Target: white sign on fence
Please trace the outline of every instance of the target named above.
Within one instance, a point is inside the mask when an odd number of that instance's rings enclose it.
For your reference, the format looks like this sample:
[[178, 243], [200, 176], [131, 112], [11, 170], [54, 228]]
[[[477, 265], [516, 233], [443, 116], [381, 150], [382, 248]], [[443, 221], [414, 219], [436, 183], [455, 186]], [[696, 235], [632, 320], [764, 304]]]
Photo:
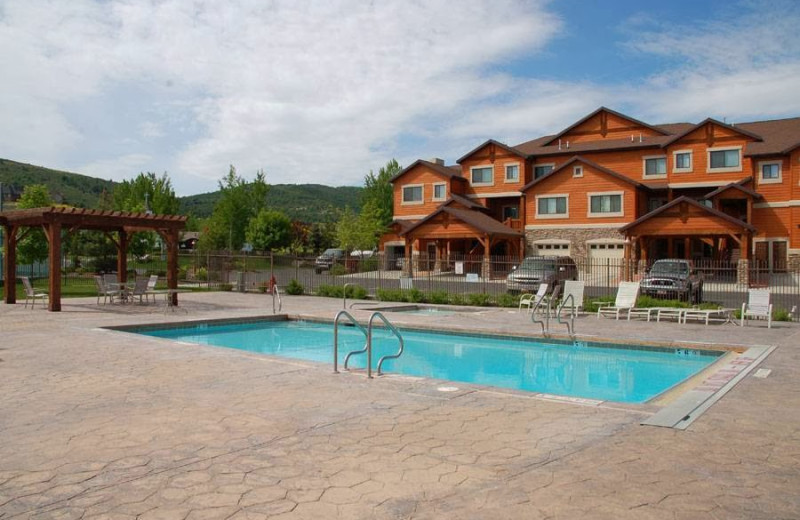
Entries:
[[466, 276], [466, 281], [469, 282], [478, 282], [480, 281], [479, 276], [477, 273], [468, 273]]
[[410, 277], [400, 277], [400, 288], [406, 290], [412, 289], [413, 287], [413, 279]]
[[458, 261], [456, 262], [455, 263], [455, 274], [460, 275], [464, 274], [464, 262], [462, 261]]

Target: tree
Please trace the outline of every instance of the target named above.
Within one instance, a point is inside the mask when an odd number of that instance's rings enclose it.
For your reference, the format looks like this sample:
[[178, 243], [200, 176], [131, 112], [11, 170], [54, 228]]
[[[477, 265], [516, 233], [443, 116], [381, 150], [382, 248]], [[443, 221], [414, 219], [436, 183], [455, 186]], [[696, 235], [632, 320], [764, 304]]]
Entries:
[[269, 190], [263, 170], [258, 171], [253, 182], [248, 182], [242, 177], [237, 174], [235, 167], [231, 164], [229, 172], [220, 182], [220, 198], [214, 207], [213, 213], [206, 223], [200, 241], [200, 247], [205, 250], [212, 249], [222, 249], [237, 250], [241, 248], [245, 241], [247, 227], [250, 219], [259, 213], [266, 205], [266, 196]]
[[[115, 187], [113, 194], [113, 206], [115, 210], [134, 212], [150, 212], [163, 215], [173, 215], [179, 212], [179, 202], [166, 171], [159, 177], [154, 172], [141, 173], [132, 180], [125, 180]], [[152, 251], [156, 241], [156, 234], [152, 232], [139, 232], [130, 237], [129, 246], [129, 251], [138, 257]]]
[[[45, 261], [48, 257], [48, 243], [42, 229], [32, 229], [26, 237], [18, 243], [17, 249], [19, 262], [22, 264], [30, 264], [39, 261]], [[40, 184], [26, 186], [18, 201], [17, 209], [28, 209], [53, 206], [53, 202], [46, 186]]]
[[246, 239], [252, 245], [254, 249], [264, 251], [277, 249], [285, 247], [289, 245], [291, 241], [291, 229], [292, 223], [288, 216], [278, 211], [274, 211], [264, 208], [259, 211], [257, 215], [250, 220], [246, 232]]
[[384, 229], [390, 225], [393, 219], [393, 191], [391, 179], [403, 169], [396, 160], [392, 159], [383, 167], [380, 169], [376, 177], [372, 170], [364, 179], [364, 190], [362, 193], [362, 205], [361, 214], [366, 214], [375, 221], [376, 227]]
[[356, 215], [350, 208], [346, 208], [342, 213], [336, 225], [336, 239], [340, 247], [346, 251], [359, 250], [370, 250], [374, 248], [377, 242], [372, 225], [373, 223], [368, 220]]

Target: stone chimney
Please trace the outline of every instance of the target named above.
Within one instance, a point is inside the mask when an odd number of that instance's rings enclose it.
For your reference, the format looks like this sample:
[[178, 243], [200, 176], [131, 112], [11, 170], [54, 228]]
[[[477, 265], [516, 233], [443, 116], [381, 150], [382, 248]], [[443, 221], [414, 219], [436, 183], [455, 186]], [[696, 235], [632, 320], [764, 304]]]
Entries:
[[445, 161], [443, 159], [434, 157], [436, 158], [429, 159], [431, 160], [429, 162], [442, 166], [443, 166], [445, 165]]

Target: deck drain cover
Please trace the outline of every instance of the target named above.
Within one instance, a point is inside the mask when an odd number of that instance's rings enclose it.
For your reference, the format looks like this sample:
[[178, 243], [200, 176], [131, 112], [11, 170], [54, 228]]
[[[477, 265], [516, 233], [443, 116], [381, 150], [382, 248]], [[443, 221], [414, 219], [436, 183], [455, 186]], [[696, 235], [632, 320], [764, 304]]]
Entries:
[[756, 371], [753, 375], [753, 377], [760, 378], [764, 378], [768, 377], [771, 373], [771, 369], [766, 369], [762, 368], [757, 370]]
[[458, 387], [450, 386], [442, 386], [437, 388], [438, 391], [443, 392], [455, 392], [459, 390], [459, 388]]

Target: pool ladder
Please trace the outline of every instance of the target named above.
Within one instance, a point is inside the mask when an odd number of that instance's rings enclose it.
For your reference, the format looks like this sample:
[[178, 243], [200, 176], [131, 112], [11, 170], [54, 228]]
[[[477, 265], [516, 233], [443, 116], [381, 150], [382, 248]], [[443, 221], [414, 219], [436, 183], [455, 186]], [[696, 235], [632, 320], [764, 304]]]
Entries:
[[344, 365], [344, 369], [348, 371], [348, 363], [352, 355], [367, 353], [367, 377], [372, 379], [372, 349], [373, 325], [376, 318], [381, 320], [387, 329], [391, 331], [398, 340], [399, 344], [399, 349], [395, 354], [385, 355], [379, 359], [377, 367], [377, 375], [380, 376], [382, 372], [382, 366], [385, 361], [389, 359], [396, 359], [400, 357], [404, 351], [404, 340], [398, 329], [380, 312], [373, 312], [369, 319], [366, 330], [347, 310], [341, 310], [337, 314], [334, 320], [334, 342], [333, 355], [334, 373], [339, 373], [338, 368], [338, 330], [339, 324], [342, 318], [346, 318], [351, 324], [359, 329], [365, 336], [366, 340], [364, 348], [362, 349], [349, 352], [345, 358]]
[[[560, 303], [557, 307], [554, 315], [558, 323], [566, 326], [568, 333], [571, 338], [575, 338], [574, 325], [576, 310], [574, 298], [573, 294], [568, 294]], [[536, 319], [536, 311], [543, 303], [541, 300], [536, 304], [531, 312], [531, 322], [541, 325], [543, 337], [549, 335], [550, 322], [550, 318], [552, 311], [552, 302], [557, 296], [554, 290], [554, 294], [547, 300], [547, 307], [545, 311], [545, 319]], [[571, 302], [570, 309], [571, 309], [569, 321], [563, 320], [561, 315], [562, 311], [569, 301]]]
[[[275, 314], [282, 311], [282, 301], [278, 287], [275, 284], [272, 288], [272, 304], [273, 314]], [[277, 312], [276, 311], [277, 308]]]

